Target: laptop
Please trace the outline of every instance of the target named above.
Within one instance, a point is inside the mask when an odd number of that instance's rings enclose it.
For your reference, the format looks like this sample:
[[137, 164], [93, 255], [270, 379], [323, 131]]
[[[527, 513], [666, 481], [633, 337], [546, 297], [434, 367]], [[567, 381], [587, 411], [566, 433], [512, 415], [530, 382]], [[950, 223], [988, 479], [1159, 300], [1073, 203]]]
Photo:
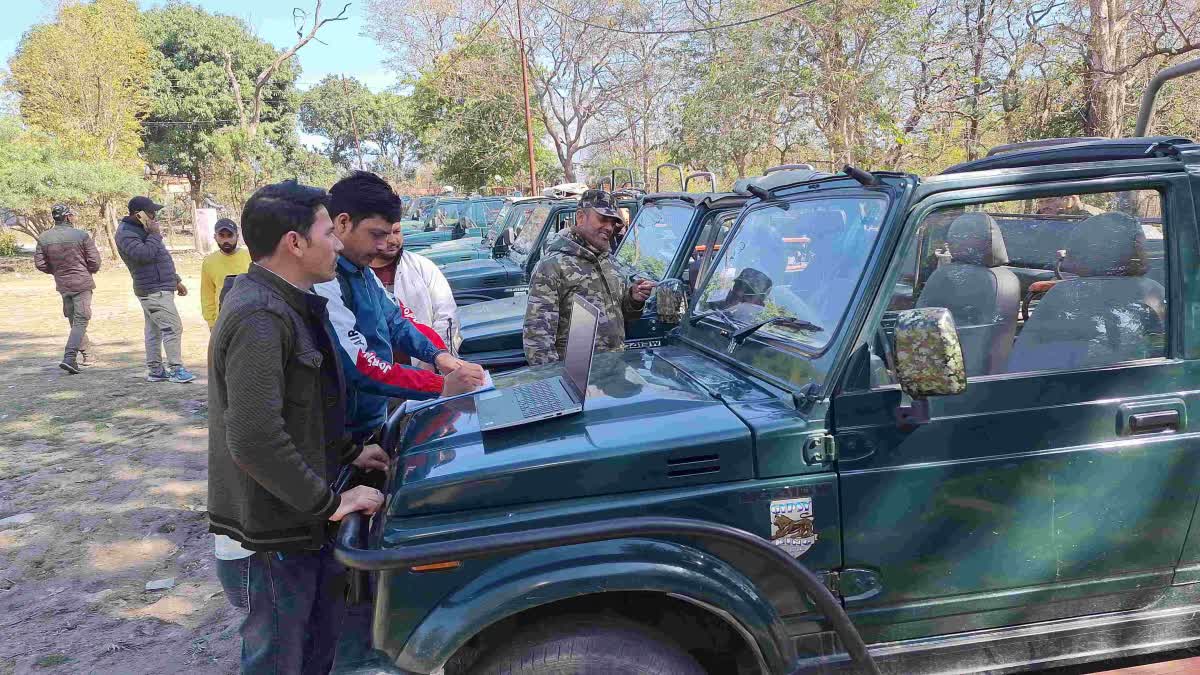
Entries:
[[585, 401], [599, 322], [599, 310], [592, 304], [576, 296], [573, 300], [565, 358], [563, 375], [483, 393], [477, 396], [480, 431], [490, 431], [581, 412]]

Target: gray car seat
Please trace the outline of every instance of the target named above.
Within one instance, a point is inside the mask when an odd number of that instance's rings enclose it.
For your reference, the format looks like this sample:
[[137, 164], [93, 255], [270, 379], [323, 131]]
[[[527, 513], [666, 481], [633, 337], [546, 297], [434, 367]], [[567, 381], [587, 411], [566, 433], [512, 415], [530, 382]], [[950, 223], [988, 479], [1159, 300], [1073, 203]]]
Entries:
[[983, 213], [966, 213], [956, 218], [949, 227], [946, 238], [953, 261], [942, 265], [930, 275], [916, 303], [918, 308], [943, 307], [952, 313], [960, 339], [967, 376], [1000, 372], [1006, 364], [1013, 345], [1020, 299], [1020, 282], [1014, 273], [1006, 267], [1008, 258], [1000, 228], [991, 216]]
[[1145, 235], [1137, 219], [1122, 213], [1105, 213], [1080, 221], [1067, 240], [1062, 272], [1078, 276], [1060, 281], [1039, 302], [1017, 340], [1007, 368], [1008, 372], [1086, 368], [1165, 355], [1166, 301], [1164, 287], [1159, 283], [1144, 276], [1148, 268]]

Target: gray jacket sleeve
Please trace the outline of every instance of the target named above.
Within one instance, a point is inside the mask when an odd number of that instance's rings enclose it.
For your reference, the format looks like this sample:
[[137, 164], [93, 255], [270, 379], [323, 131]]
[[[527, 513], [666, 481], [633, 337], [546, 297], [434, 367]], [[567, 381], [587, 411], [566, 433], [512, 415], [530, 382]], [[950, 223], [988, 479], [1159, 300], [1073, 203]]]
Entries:
[[285, 346], [287, 336], [281, 319], [269, 313], [261, 311], [250, 315], [237, 324], [225, 350], [224, 368], [228, 392], [225, 416], [227, 443], [232, 460], [265, 489], [296, 510], [327, 520], [336, 510], [341, 501], [298, 451], [286, 429], [283, 415]]

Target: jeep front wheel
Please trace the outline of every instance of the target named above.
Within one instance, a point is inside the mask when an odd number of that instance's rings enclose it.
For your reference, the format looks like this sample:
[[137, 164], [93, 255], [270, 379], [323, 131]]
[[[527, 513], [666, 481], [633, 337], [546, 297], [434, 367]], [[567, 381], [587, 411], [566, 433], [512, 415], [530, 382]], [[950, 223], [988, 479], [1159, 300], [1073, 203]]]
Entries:
[[666, 636], [634, 622], [616, 618], [567, 617], [551, 620], [516, 635], [509, 644], [498, 647], [483, 658], [478, 672], [482, 675], [704, 675], [705, 671], [696, 660]]

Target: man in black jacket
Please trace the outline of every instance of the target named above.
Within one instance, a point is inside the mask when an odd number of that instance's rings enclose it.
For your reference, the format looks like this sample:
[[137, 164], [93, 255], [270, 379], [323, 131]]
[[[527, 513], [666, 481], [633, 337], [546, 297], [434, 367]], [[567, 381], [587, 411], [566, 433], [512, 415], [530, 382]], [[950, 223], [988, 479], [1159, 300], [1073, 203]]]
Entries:
[[[196, 377], [182, 365], [182, 322], [174, 301], [174, 293], [185, 296], [187, 291], [175, 269], [173, 260], [164, 243], [156, 216], [163, 207], [146, 197], [137, 196], [128, 203], [129, 215], [123, 218], [115, 236], [118, 252], [131, 274], [135, 294], [143, 308], [145, 323], [145, 344], [148, 381], [186, 383], [193, 381]], [[163, 360], [164, 349], [167, 363], [164, 369]]]
[[384, 500], [376, 489], [360, 485], [339, 495], [330, 489], [343, 464], [386, 471], [388, 457], [378, 446], [358, 447], [345, 433], [345, 394], [340, 365], [327, 327], [326, 300], [312, 292], [312, 285], [333, 279], [340, 245], [325, 207], [326, 191], [290, 181], [261, 188], [248, 200], [242, 215], [242, 229], [253, 263], [247, 273], [236, 278], [224, 300], [209, 346], [209, 401], [210, 411], [208, 517], [215, 544], [219, 577], [231, 604], [247, 611], [242, 627], [242, 673], [327, 673], [331, 668], [344, 608], [347, 572], [333, 557], [331, 542], [335, 523], [351, 512], [375, 513]]

